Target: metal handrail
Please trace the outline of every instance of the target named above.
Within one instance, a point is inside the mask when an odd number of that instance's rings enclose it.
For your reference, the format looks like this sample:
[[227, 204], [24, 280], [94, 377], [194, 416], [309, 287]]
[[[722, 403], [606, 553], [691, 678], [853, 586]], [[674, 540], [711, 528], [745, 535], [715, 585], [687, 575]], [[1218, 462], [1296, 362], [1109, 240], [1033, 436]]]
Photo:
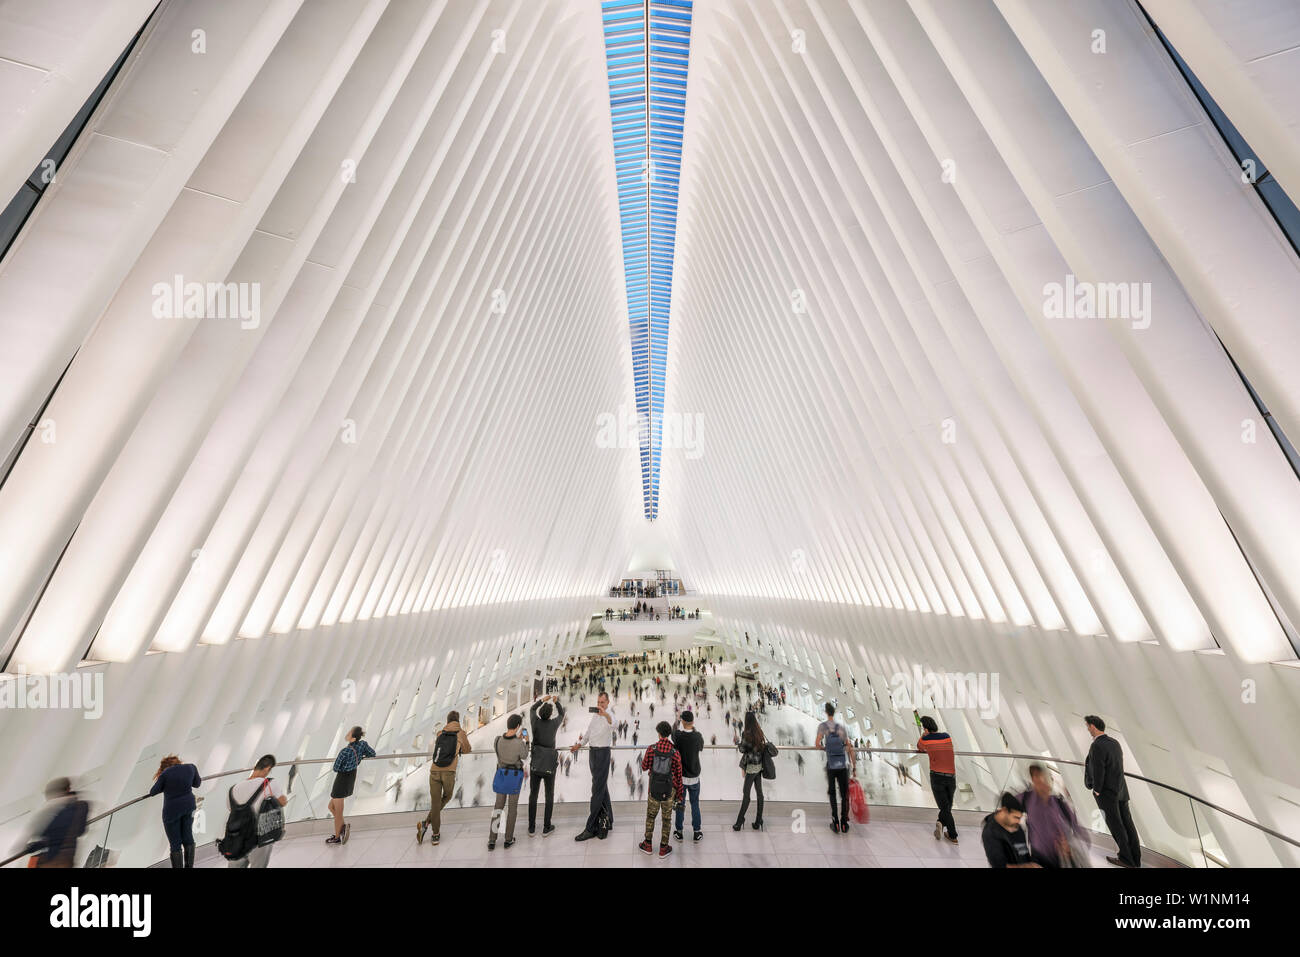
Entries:
[[[1125, 776], [1175, 793], [1236, 820], [1299, 849], [1300, 841], [1182, 789], [1126, 770]], [[955, 757], [983, 757], [1025, 760], [1048, 764], [1059, 764], [1083, 767], [1085, 762], [1035, 754], [954, 750]], [[86, 828], [154, 795], [145, 794], [128, 800], [87, 820]], [[378, 754], [368, 760], [432, 759], [432, 752], [419, 751]], [[914, 749], [861, 747], [850, 747], [854, 753], [917, 755], [923, 753]], [[277, 763], [276, 767], [292, 767], [302, 765], [331, 763], [336, 759], [328, 758], [296, 759]], [[252, 772], [252, 767], [224, 771], [201, 777], [205, 781]], [[825, 750], [811, 746], [787, 746], [780, 749], [791, 751], [820, 751]], [[643, 751], [645, 747], [638, 745], [612, 745], [610, 750], [626, 750]], [[735, 745], [704, 745], [704, 750], [735, 750]], [[4, 867], [25, 855], [21, 852], [0, 861], [0, 867]], [[572, 745], [556, 749], [572, 751]], [[589, 750], [589, 746], [583, 745], [578, 750]]]

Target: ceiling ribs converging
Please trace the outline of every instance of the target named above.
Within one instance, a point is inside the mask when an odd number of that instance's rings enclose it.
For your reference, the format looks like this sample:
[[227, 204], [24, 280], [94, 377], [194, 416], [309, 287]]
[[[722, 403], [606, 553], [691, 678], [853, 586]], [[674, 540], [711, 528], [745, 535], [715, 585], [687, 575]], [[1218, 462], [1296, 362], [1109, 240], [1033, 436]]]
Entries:
[[692, 9], [692, 0], [608, 0], [602, 8], [632, 352], [645, 518], [657, 518], [661, 453], [664, 387]]

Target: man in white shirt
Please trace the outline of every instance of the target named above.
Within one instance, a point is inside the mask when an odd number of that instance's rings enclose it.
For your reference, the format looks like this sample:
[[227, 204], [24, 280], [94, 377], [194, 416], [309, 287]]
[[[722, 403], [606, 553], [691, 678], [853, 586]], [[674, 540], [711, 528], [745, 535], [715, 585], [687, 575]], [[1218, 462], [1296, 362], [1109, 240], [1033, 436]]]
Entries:
[[589, 765], [592, 783], [589, 817], [583, 830], [574, 840], [583, 841], [599, 836], [603, 840], [613, 823], [612, 810], [608, 787], [611, 765], [611, 749], [613, 742], [613, 720], [609, 709], [609, 695], [601, 690], [597, 700], [597, 707], [593, 708], [589, 726], [570, 749], [574, 755], [585, 743], [589, 748]]
[[[277, 782], [270, 778], [269, 773], [276, 763], [275, 756], [267, 754], [259, 759], [249, 778], [234, 785], [228, 792], [228, 810], [233, 810], [235, 805], [244, 804], [260, 792], [254, 812], [266, 795], [276, 799], [282, 807], [287, 804], [288, 798], [282, 792]], [[255, 848], [245, 857], [227, 862], [230, 868], [264, 868], [268, 866], [273, 843]]]

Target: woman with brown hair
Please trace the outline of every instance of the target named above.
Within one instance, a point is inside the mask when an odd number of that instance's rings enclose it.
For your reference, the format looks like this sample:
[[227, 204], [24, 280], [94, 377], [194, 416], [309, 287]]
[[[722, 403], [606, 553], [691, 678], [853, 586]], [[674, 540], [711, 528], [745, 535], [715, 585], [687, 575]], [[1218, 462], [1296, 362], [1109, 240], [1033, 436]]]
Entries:
[[151, 796], [161, 792], [164, 797], [162, 811], [163, 826], [168, 839], [172, 868], [193, 868], [195, 845], [192, 831], [193, 817], [196, 805], [192, 789], [201, 785], [201, 778], [195, 765], [182, 763], [177, 755], [167, 755], [161, 761], [150, 792]]
[[762, 786], [764, 759], [770, 752], [775, 755], [775, 749], [767, 740], [752, 710], [745, 714], [743, 728], [738, 746], [740, 753], [740, 767], [744, 775], [742, 803], [733, 830], [739, 831], [743, 828], [746, 812], [749, 806], [751, 787], [757, 791], [757, 811], [752, 827], [755, 831], [763, 827], [762, 819], [764, 802]]

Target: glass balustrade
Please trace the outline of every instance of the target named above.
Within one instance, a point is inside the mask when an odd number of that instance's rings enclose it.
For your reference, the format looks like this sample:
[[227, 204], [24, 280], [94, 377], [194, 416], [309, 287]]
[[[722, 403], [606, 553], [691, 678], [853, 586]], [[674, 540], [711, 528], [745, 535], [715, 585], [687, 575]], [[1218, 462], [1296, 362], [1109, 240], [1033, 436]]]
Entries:
[[[1197, 800], [1179, 790], [1129, 776], [1130, 806], [1143, 846], [1188, 867], [1300, 866], [1300, 844]], [[1064, 797], [1088, 831], [1108, 834], [1105, 818], [1082, 781], [1082, 768], [1076, 764], [1041, 757], [957, 753], [956, 811], [993, 812], [1003, 791], [1019, 794], [1030, 788], [1030, 764], [1046, 767], [1055, 793]], [[140, 798], [92, 821], [77, 850], [79, 866], [141, 867], [168, 860], [168, 848], [161, 821], [161, 799]], [[425, 813], [429, 809], [431, 760], [427, 754], [384, 754], [363, 762], [345, 812], [349, 820], [372, 815]], [[926, 757], [913, 751], [858, 750], [854, 774], [870, 807], [934, 809]], [[775, 779], [762, 781], [765, 801], [796, 805], [813, 819], [829, 813], [824, 753], [811, 747], [778, 747]], [[329, 820], [328, 800], [334, 777], [330, 758], [277, 766], [272, 773], [289, 799], [284, 810], [286, 824]], [[229, 788], [249, 775], [244, 769], [206, 777], [195, 791], [198, 804], [193, 827], [196, 845], [212, 844], [225, 830]], [[492, 808], [496, 756], [479, 741], [482, 750], [461, 756], [456, 769], [456, 787], [447, 809]], [[707, 746], [701, 756], [701, 801], [740, 801], [744, 778], [734, 746]], [[644, 801], [649, 776], [639, 768], [647, 743], [616, 745], [608, 784], [612, 801]], [[556, 803], [588, 804], [591, 788], [588, 752], [561, 749], [555, 788]], [[526, 780], [519, 803], [527, 803], [529, 784]], [[1094, 841], [1093, 860], [1100, 862], [1102, 853]], [[25, 866], [26, 858], [16, 858], [7, 866]], [[1025, 821], [1032, 834], [1032, 815]]]

